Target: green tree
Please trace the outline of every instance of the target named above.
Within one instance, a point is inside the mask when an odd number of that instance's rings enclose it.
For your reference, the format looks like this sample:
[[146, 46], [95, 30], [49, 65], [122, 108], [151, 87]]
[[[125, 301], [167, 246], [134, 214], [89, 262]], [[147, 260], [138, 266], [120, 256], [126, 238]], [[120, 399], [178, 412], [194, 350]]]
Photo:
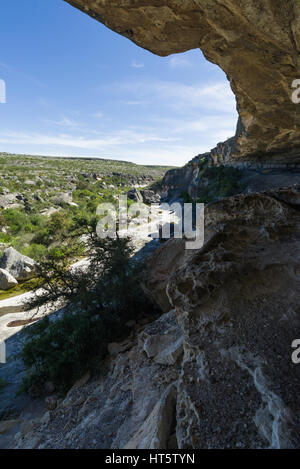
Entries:
[[125, 324], [130, 320], [154, 312], [154, 306], [145, 296], [139, 284], [143, 270], [142, 265], [132, 258], [132, 248], [129, 239], [99, 239], [91, 227], [83, 220], [79, 221], [80, 231], [88, 232], [88, 250], [89, 256], [83, 268], [70, 268], [70, 262], [80, 247], [80, 243], [76, 242], [66, 247], [49, 250], [48, 258], [41, 262], [38, 268], [43, 287], [43, 294], [37, 293], [26, 307], [30, 309], [44, 305], [66, 305], [62, 315], [54, 319], [47, 317], [26, 330], [26, 339], [22, 354], [23, 360], [28, 370], [28, 376], [24, 384], [25, 389], [34, 383], [39, 385], [50, 379], [58, 388], [65, 390], [88, 369], [100, 370], [101, 361], [107, 352], [107, 344], [128, 334], [129, 328]]

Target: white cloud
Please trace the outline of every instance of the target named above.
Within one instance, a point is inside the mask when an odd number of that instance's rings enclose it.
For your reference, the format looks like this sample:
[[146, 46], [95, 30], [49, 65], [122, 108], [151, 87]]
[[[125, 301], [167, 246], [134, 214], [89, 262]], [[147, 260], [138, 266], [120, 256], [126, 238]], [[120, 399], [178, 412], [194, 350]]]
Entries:
[[[237, 118], [235, 99], [227, 81], [221, 77], [217, 82], [185, 84], [174, 81], [154, 80], [139, 80], [135, 82], [116, 82], [98, 88], [104, 98], [97, 101], [102, 103], [103, 109], [109, 109], [110, 120], [101, 110], [89, 111], [85, 113], [68, 110], [58, 114], [56, 119], [46, 121], [53, 126], [46, 126], [47, 130], [15, 132], [0, 130], [0, 144], [3, 150], [8, 151], [35, 154], [87, 156], [129, 160], [137, 163], [183, 165], [197, 154], [208, 151], [215, 146], [217, 142], [225, 140], [234, 134]], [[82, 122], [84, 114], [88, 116], [86, 121]], [[41, 100], [40, 105], [47, 104]]]
[[140, 63], [133, 60], [131, 64], [131, 67], [138, 69], [144, 68], [145, 64], [144, 66], [144, 63]]
[[225, 133], [230, 137], [234, 134], [234, 132], [237, 122], [236, 116], [226, 116], [225, 119], [223, 115], [219, 116], [215, 115], [209, 116], [204, 116], [198, 119], [190, 120], [184, 120], [179, 119], [164, 123], [165, 126], [169, 126], [171, 132], [177, 134], [197, 133], [198, 134], [205, 133], [206, 135], [210, 134], [214, 134], [218, 135], [220, 132]]
[[106, 134], [97, 138], [89, 138], [86, 136], [76, 136], [68, 134], [51, 135], [35, 133], [1, 132], [0, 135], [0, 143], [3, 144], [13, 143], [17, 144], [46, 145], [63, 146], [73, 148], [77, 148], [98, 150], [104, 147], [137, 144], [142, 144], [152, 142], [173, 142], [179, 140], [176, 138], [170, 138], [148, 133], [131, 130], [121, 130], [109, 135]]
[[182, 55], [176, 55], [171, 57], [170, 57], [168, 61], [171, 68], [184, 68], [191, 67], [192, 65], [188, 58]]
[[79, 123], [72, 119], [68, 118], [64, 116], [60, 121], [54, 122], [57, 124], [55, 125], [70, 127], [76, 127], [80, 124]]
[[[186, 85], [180, 83], [156, 80], [151, 82], [147, 81], [115, 83], [101, 89], [112, 100], [117, 97], [117, 102], [127, 105], [125, 121], [122, 115], [119, 123], [117, 118], [110, 121], [100, 110], [91, 116], [100, 120], [95, 127], [88, 122], [80, 123], [63, 114], [56, 120], [50, 121], [54, 126], [51, 132], [13, 132], [0, 130], [0, 146], [7, 151], [36, 154], [86, 156], [120, 159], [141, 163], [183, 165], [197, 154], [208, 151], [220, 142], [234, 135], [237, 118], [234, 97], [227, 82]], [[140, 106], [139, 108], [131, 110], [129, 106]], [[69, 115], [78, 117], [75, 111]]]
[[207, 84], [199, 84], [187, 85], [177, 82], [157, 80], [152, 81], [120, 82], [114, 83], [108, 86], [103, 86], [98, 89], [102, 92], [110, 92], [113, 94], [126, 95], [129, 101], [147, 101], [179, 111], [183, 116], [186, 111], [194, 109], [203, 110], [210, 110], [237, 115], [235, 98], [227, 81], [218, 82]]
[[218, 83], [207, 85], [186, 85], [170, 82], [158, 82], [147, 85], [150, 92], [152, 90], [160, 95], [161, 99], [168, 100], [171, 107], [178, 109], [195, 108], [212, 110], [231, 113], [235, 112], [236, 108], [235, 98], [227, 83]]
[[146, 138], [142, 136], [136, 140], [126, 141], [121, 137], [109, 137], [105, 139], [96, 139], [98, 140], [79, 138], [75, 138], [69, 135], [51, 136], [39, 134], [24, 134], [13, 133], [5, 135], [0, 134], [0, 145], [5, 144], [7, 151], [17, 152], [22, 148], [22, 153], [52, 156], [65, 156], [94, 157], [114, 159], [134, 162], [138, 164], [176, 165], [181, 166], [205, 148], [198, 145], [180, 145], [170, 140], [161, 138], [151, 139], [150, 137]]
[[215, 146], [217, 142], [225, 140], [233, 135], [236, 122], [234, 118], [230, 119], [213, 116], [197, 119], [163, 118], [159, 116], [149, 116], [148, 125], [126, 127], [122, 129], [111, 129], [111, 124], [107, 125], [107, 129], [98, 132], [87, 128], [78, 135], [78, 127], [74, 133], [70, 132], [51, 134], [45, 133], [0, 131], [0, 145], [7, 151], [35, 154], [85, 156], [121, 159], [143, 164], [150, 164], [183, 165], [197, 154], [206, 152]]
[[150, 103], [148, 102], [150, 101], [142, 100], [122, 100], [121, 99], [120, 104], [128, 106], [144, 106]]
[[57, 125], [55, 126], [68, 127], [78, 127], [80, 124], [76, 121], [63, 115], [59, 120], [46, 120], [47, 123]]

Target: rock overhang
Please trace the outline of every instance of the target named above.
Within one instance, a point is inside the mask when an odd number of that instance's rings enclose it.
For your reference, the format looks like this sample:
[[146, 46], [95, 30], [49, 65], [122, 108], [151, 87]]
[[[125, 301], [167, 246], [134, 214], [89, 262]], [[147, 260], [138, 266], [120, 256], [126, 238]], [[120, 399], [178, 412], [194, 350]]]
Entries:
[[300, 77], [300, 3], [296, 0], [92, 0], [65, 0], [118, 33], [126, 37], [138, 45], [158, 55], [163, 56], [199, 48], [208, 60], [220, 66], [226, 74], [237, 100], [237, 107], [241, 120], [236, 137], [235, 144], [229, 154], [230, 158], [242, 159], [273, 160], [279, 163], [300, 163], [300, 105], [292, 101], [292, 82]]

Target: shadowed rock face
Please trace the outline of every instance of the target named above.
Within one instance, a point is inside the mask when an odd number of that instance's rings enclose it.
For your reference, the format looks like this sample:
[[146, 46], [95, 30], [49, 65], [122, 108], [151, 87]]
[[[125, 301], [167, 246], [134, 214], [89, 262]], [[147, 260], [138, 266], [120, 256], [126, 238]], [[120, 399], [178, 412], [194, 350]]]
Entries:
[[297, 202], [300, 188], [236, 197], [220, 201], [207, 207], [206, 220], [206, 242], [203, 248], [172, 274], [167, 286], [167, 291], [175, 310], [175, 314], [184, 334], [184, 355], [177, 391], [177, 436], [181, 448], [271, 447], [276, 448], [299, 447], [299, 399], [296, 391], [300, 368], [292, 363], [291, 355], [294, 336], [299, 334], [299, 234], [299, 206]]
[[18, 448], [175, 448], [300, 448], [300, 396], [299, 392], [300, 366], [292, 362], [292, 342], [299, 337], [300, 321], [300, 186], [225, 199], [206, 207], [206, 224], [205, 243], [202, 249], [192, 251], [186, 257], [184, 244], [170, 239], [156, 253], [149, 266], [153, 269], [149, 285], [158, 302], [166, 306], [166, 294], [173, 310], [146, 326], [136, 324], [135, 329], [125, 343], [118, 344], [119, 354], [108, 358], [104, 368], [108, 371], [79, 390], [76, 384], [54, 411], [34, 424], [32, 431], [21, 434], [15, 441]]
[[65, 0], [115, 31], [125, 36], [140, 46], [162, 56], [186, 51], [190, 49], [200, 48], [208, 60], [219, 65], [227, 75], [237, 99], [238, 110], [241, 117], [241, 123], [238, 127], [237, 144], [232, 150], [232, 156], [236, 158], [266, 158], [281, 161], [295, 162], [300, 160], [300, 105], [292, 104], [292, 81], [300, 77], [300, 4], [298, 0], [97, 0]]

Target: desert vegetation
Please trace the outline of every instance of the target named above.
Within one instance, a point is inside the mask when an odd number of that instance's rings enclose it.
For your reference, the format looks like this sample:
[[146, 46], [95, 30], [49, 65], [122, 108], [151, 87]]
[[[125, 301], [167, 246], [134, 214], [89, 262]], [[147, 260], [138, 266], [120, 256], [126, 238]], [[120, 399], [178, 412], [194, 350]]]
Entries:
[[137, 262], [132, 257], [133, 249], [129, 239], [99, 239], [94, 230], [95, 226], [85, 224], [88, 231], [89, 261], [86, 269], [69, 269], [69, 261], [77, 255], [78, 243], [59, 251], [52, 250], [46, 260], [41, 262], [38, 267], [43, 293], [37, 293], [27, 306], [29, 310], [46, 304], [50, 307], [56, 304], [66, 304], [62, 314], [51, 317], [47, 316], [42, 320], [25, 331], [25, 343], [21, 356], [28, 371], [21, 390], [27, 390], [33, 387], [43, 389], [44, 384], [49, 380], [59, 391], [66, 391], [87, 369], [98, 373], [103, 371], [103, 360], [107, 353], [108, 344], [128, 336], [131, 326], [130, 321], [155, 313], [155, 307], [144, 294], [140, 285], [143, 269], [141, 261]]
[[203, 168], [200, 173], [200, 182], [198, 190], [198, 202], [207, 203], [226, 197], [232, 196], [236, 194], [241, 193], [243, 189], [243, 185], [241, 181], [241, 170], [228, 166], [221, 165], [219, 166], [212, 166]]
[[[95, 214], [98, 205], [105, 202], [116, 204], [119, 195], [125, 193], [133, 187], [146, 187], [159, 179], [169, 167], [142, 166], [126, 162], [95, 159], [57, 158], [7, 154], [1, 153], [0, 161], [0, 256], [8, 247], [12, 247], [22, 254], [38, 261], [50, 255], [54, 251], [59, 252], [62, 246], [68, 244], [77, 234], [76, 220], [83, 219], [91, 221]], [[32, 282], [19, 284], [6, 293], [0, 291], [0, 299], [32, 288]], [[81, 251], [77, 250], [76, 254], [80, 257], [85, 254], [83, 244]]]
[[0, 252], [10, 244], [24, 254], [34, 258], [40, 258], [47, 248], [60, 242], [61, 238], [72, 233], [72, 220], [84, 214], [94, 215], [98, 204], [105, 202], [115, 203], [117, 195], [121, 194], [133, 187], [142, 187], [153, 183], [163, 175], [169, 167], [142, 166], [120, 161], [90, 159], [36, 157], [22, 155], [0, 154]]

